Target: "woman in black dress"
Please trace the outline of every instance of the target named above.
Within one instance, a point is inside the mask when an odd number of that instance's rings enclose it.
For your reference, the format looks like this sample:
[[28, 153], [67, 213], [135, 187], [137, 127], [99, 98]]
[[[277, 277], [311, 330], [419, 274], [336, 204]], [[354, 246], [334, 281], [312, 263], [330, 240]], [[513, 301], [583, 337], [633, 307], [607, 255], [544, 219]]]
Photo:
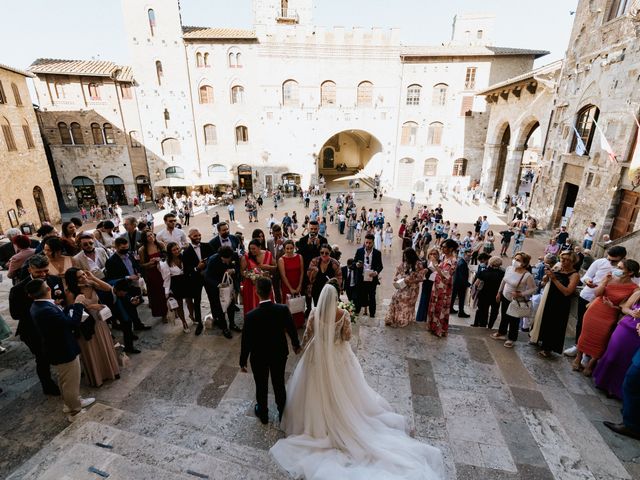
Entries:
[[310, 282], [309, 286], [311, 295], [316, 306], [321, 292], [325, 285], [330, 279], [334, 278], [338, 281], [338, 285], [342, 285], [342, 271], [339, 261], [331, 257], [332, 249], [328, 244], [323, 244], [320, 248], [320, 256], [313, 259], [310, 264], [307, 273]]

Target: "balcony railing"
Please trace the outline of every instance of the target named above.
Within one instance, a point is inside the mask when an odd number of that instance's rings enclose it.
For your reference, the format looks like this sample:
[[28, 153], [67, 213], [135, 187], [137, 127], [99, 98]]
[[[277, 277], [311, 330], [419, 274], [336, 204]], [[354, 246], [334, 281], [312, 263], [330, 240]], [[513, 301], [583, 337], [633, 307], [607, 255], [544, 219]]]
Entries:
[[286, 8], [278, 9], [277, 16], [277, 21], [285, 23], [296, 23], [299, 21], [299, 17], [295, 9]]

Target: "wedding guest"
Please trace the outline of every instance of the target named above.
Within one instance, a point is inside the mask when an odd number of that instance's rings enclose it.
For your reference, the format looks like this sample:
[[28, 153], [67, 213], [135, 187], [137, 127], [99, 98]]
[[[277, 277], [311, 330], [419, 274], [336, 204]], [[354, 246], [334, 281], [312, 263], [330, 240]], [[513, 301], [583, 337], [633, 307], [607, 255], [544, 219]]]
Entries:
[[339, 261], [331, 258], [332, 248], [327, 244], [320, 246], [320, 255], [312, 260], [307, 271], [310, 287], [310, 294], [316, 306], [319, 296], [325, 284], [332, 278], [336, 278], [338, 282], [338, 286], [342, 284], [342, 272]]
[[[302, 289], [304, 274], [304, 262], [302, 256], [295, 252], [295, 244], [292, 240], [288, 240], [283, 243], [284, 254], [278, 259], [278, 268], [281, 280], [281, 297], [284, 303], [287, 299], [287, 295], [299, 295]], [[304, 323], [304, 311], [292, 315], [296, 328], [300, 328]]]
[[429, 309], [429, 305], [431, 298], [433, 284], [436, 278], [435, 267], [433, 263], [433, 258], [439, 258], [439, 252], [437, 248], [432, 248], [427, 251], [423, 261], [423, 267], [427, 270], [425, 278], [422, 284], [418, 309], [416, 315], [416, 322], [426, 322]]
[[202, 292], [204, 285], [204, 273], [208, 259], [213, 253], [211, 246], [207, 243], [201, 243], [201, 232], [196, 228], [190, 228], [188, 235], [190, 242], [189, 246], [183, 250], [183, 257], [185, 277], [187, 282], [187, 293], [193, 305], [194, 318], [193, 321], [197, 324], [195, 334], [200, 335], [204, 328], [202, 320], [201, 308]]
[[15, 285], [19, 279], [24, 265], [27, 260], [35, 254], [35, 249], [31, 247], [31, 243], [30, 238], [26, 235], [17, 235], [12, 238], [11, 243], [13, 244], [16, 253], [10, 258], [7, 264], [8, 274], [7, 272], [7, 277], [13, 280]]
[[254, 229], [252, 233], [252, 239], [258, 239], [260, 243], [260, 247], [263, 251], [267, 249], [266, 242], [266, 238], [263, 230], [259, 229]]
[[625, 315], [618, 323], [608, 343], [605, 353], [598, 362], [593, 373], [594, 382], [597, 388], [603, 390], [610, 396], [622, 399], [623, 395], [623, 382], [625, 375], [631, 364], [634, 354], [640, 347], [640, 338], [636, 332], [640, 323], [640, 289], [638, 289], [621, 305], [620, 312]]
[[96, 246], [96, 240], [91, 234], [83, 233], [78, 236], [78, 240], [81, 251], [72, 258], [72, 263], [74, 267], [91, 272], [95, 277], [102, 280], [106, 277], [104, 271], [108, 258], [108, 254], [104, 248]]
[[181, 249], [188, 245], [188, 241], [186, 233], [181, 229], [177, 227], [177, 216], [173, 213], [166, 213], [163, 218], [165, 224], [165, 228], [158, 232], [157, 237], [158, 240], [166, 245], [173, 242], [178, 244]]
[[191, 317], [192, 315], [193, 307], [191, 299], [187, 291], [188, 285], [184, 273], [181, 250], [179, 244], [175, 242], [170, 242], [167, 246], [167, 253], [166, 260], [160, 262], [159, 268], [162, 275], [165, 298], [167, 302], [172, 297], [177, 303], [177, 308], [174, 313], [181, 319], [184, 333], [191, 333], [185, 317], [184, 302], [186, 301]]
[[[267, 250], [269, 250], [277, 265], [279, 260], [284, 255], [284, 243], [283, 230], [281, 226], [277, 224], [274, 224], [271, 229], [272, 238], [267, 241]], [[286, 303], [286, 297], [281, 297], [281, 276], [278, 268], [272, 273], [272, 282], [274, 286], [275, 303]]]
[[168, 310], [163, 281], [159, 266], [160, 261], [167, 256], [164, 244], [158, 242], [153, 232], [144, 232], [141, 237], [141, 246], [138, 250], [140, 265], [146, 285], [150, 308], [153, 316], [162, 318], [163, 323], [167, 323], [167, 318]]
[[[450, 313], [457, 313], [459, 318], [468, 318], [471, 316], [464, 311], [467, 290], [470, 286], [469, 281], [469, 268], [468, 263], [471, 257], [471, 252], [465, 251], [458, 259], [454, 276], [451, 302]], [[457, 312], [453, 307], [457, 297], [458, 301], [458, 308]]]
[[100, 315], [100, 311], [106, 307], [100, 303], [97, 291], [107, 292], [111, 293], [111, 286], [88, 272], [72, 267], [65, 274], [67, 289], [67, 304], [79, 303], [83, 305], [91, 317], [91, 321], [87, 320], [83, 324], [90, 324], [90, 328], [86, 329], [81, 326], [78, 341], [81, 353], [80, 358], [85, 376], [90, 386], [99, 387], [107, 380], [114, 380], [120, 378], [120, 369], [110, 330], [105, 321]]
[[508, 348], [512, 348], [517, 340], [520, 327], [520, 318], [512, 316], [507, 313], [510, 303], [514, 300], [522, 302], [527, 302], [535, 292], [537, 288], [532, 274], [530, 273], [529, 268], [531, 257], [527, 254], [523, 252], [518, 252], [513, 258], [511, 266], [507, 268], [495, 299], [501, 304], [501, 320], [499, 326], [498, 332], [491, 334], [491, 338], [502, 341], [505, 340], [504, 346]]
[[82, 304], [75, 304], [66, 312], [54, 304], [51, 295], [51, 290], [45, 281], [41, 279], [33, 279], [28, 284], [26, 290], [28, 294], [33, 300], [30, 310], [31, 315], [42, 336], [43, 347], [49, 363], [54, 366], [58, 376], [59, 384], [65, 407], [65, 413], [69, 413], [67, 420], [71, 422], [75, 421], [79, 415], [85, 412], [84, 408], [95, 402], [94, 398], [81, 399], [80, 394], [80, 387], [81, 369], [79, 357], [80, 349], [74, 333], [75, 329], [79, 326], [84, 310]]
[[11, 228], [7, 230], [5, 235], [9, 242], [0, 245], [0, 269], [7, 269], [9, 260], [16, 252], [15, 247], [12, 241], [14, 237], [23, 234], [18, 228]]
[[573, 371], [580, 371], [582, 367], [582, 358], [584, 353], [590, 357], [589, 361], [583, 372], [585, 376], [590, 376], [599, 359], [605, 352], [611, 333], [617, 322], [621, 307], [638, 287], [632, 280], [640, 275], [640, 265], [635, 260], [627, 259], [618, 263], [617, 267], [602, 280], [595, 291], [596, 298], [591, 304], [584, 315], [582, 332], [577, 345], [578, 352], [572, 366]]
[[384, 230], [384, 234], [383, 251], [386, 252], [387, 250], [391, 251], [393, 239], [393, 228], [392, 228], [390, 223], [388, 221]]
[[438, 337], [444, 337], [448, 336], [449, 316], [452, 294], [453, 280], [456, 264], [458, 245], [453, 239], [448, 239], [440, 244], [440, 250], [444, 256], [441, 262], [439, 259], [437, 253], [432, 255], [429, 259], [436, 274], [432, 289], [431, 298], [429, 303], [428, 322], [427, 328], [430, 332]]
[[374, 235], [370, 233], [365, 235], [364, 246], [358, 248], [354, 257], [354, 261], [356, 265], [356, 315], [360, 312], [361, 308], [365, 307], [365, 314], [367, 314], [367, 309], [370, 317], [375, 317], [376, 307], [376, 291], [377, 287], [380, 283], [379, 276], [383, 268], [381, 252], [373, 248], [374, 240]]
[[217, 225], [217, 229], [218, 235], [213, 238], [209, 243], [211, 247], [214, 254], [223, 246], [228, 246], [234, 251], [238, 251], [242, 243], [239, 238], [235, 235], [231, 235], [229, 225], [227, 222], [219, 222]]
[[243, 308], [244, 316], [258, 305], [258, 298], [255, 289], [255, 279], [261, 276], [270, 276], [275, 269], [275, 261], [269, 251], [261, 249], [261, 241], [255, 237], [249, 243], [248, 251], [241, 259], [241, 275], [243, 279], [242, 284]]
[[[309, 232], [301, 237], [296, 244], [297, 252], [303, 257], [304, 267], [304, 272], [306, 273], [312, 260], [319, 256], [320, 246], [327, 243], [327, 239], [324, 237], [319, 235], [319, 225], [317, 221], [308, 221], [308, 228]], [[308, 276], [305, 274], [303, 282], [303, 292], [305, 292], [306, 298], [306, 303], [305, 318], [307, 317], [311, 309], [312, 300], [310, 295], [306, 295], [307, 288], [309, 284]]]
[[235, 277], [239, 275], [237, 255], [230, 245], [223, 245], [219, 250], [208, 259], [204, 277], [205, 289], [211, 307], [211, 311], [216, 325], [221, 328], [225, 337], [231, 339], [232, 337], [231, 330], [239, 332], [242, 330], [235, 325], [235, 314], [236, 310], [235, 303], [232, 301], [224, 312], [220, 300], [219, 286], [222, 282], [226, 273]]
[[94, 232], [94, 236], [100, 244], [100, 246], [106, 249], [112, 249], [114, 246], [115, 237], [113, 231], [115, 228], [115, 224], [110, 220], [106, 220], [102, 222], [99, 222]]
[[120, 235], [128, 240], [129, 244], [129, 252], [135, 255], [138, 255], [138, 251], [142, 244], [142, 234], [143, 232], [138, 229], [138, 222], [136, 218], [132, 216], [125, 217], [123, 224], [125, 232]]
[[544, 250], [544, 254], [548, 254], [555, 255], [557, 256], [560, 250], [560, 245], [555, 242], [554, 238], [549, 239], [549, 243]]
[[548, 284], [548, 288], [546, 288], [537, 311], [535, 319], [534, 330], [531, 336], [531, 341], [535, 343], [541, 343], [542, 349], [539, 353], [543, 358], [551, 358], [553, 352], [562, 353], [563, 349], [571, 302], [571, 298], [579, 281], [579, 274], [573, 269], [577, 258], [576, 254], [572, 252], [561, 252], [560, 257], [560, 268], [557, 272], [547, 268], [543, 283]]
[[73, 266], [72, 258], [63, 254], [64, 246], [61, 239], [57, 237], [50, 237], [45, 242], [43, 252], [49, 261], [49, 274], [60, 277], [64, 284], [64, 275], [66, 271]]
[[478, 294], [478, 306], [472, 327], [485, 327], [492, 329], [499, 314], [501, 302], [497, 298], [505, 273], [502, 269], [502, 259], [496, 256], [490, 258], [488, 262], [488, 267], [482, 271], [477, 273], [475, 282], [478, 288], [481, 285]]
[[72, 221], [62, 222], [61, 229], [61, 234], [60, 239], [62, 243], [63, 247], [63, 251], [65, 255], [72, 256], [76, 255], [80, 251], [76, 243], [76, 226]]
[[401, 264], [397, 268], [394, 277], [394, 282], [400, 282], [403, 284], [394, 292], [385, 320], [385, 325], [395, 327], [404, 327], [415, 320], [414, 312], [417, 299], [419, 294], [420, 284], [425, 278], [425, 270], [423, 265], [414, 249], [408, 248], [403, 253], [403, 259]]
[[133, 333], [133, 325], [138, 324], [137, 330], [143, 327], [146, 329], [152, 328], [142, 325], [137, 312], [137, 308], [142, 302], [142, 297], [138, 295], [139, 291], [138, 287], [133, 287], [131, 281], [125, 278], [122, 278], [115, 281], [112, 290], [113, 308], [113, 314], [119, 321], [123, 334], [124, 352], [131, 354], [138, 354], [142, 352], [139, 349], [135, 348], [133, 342], [135, 337]]

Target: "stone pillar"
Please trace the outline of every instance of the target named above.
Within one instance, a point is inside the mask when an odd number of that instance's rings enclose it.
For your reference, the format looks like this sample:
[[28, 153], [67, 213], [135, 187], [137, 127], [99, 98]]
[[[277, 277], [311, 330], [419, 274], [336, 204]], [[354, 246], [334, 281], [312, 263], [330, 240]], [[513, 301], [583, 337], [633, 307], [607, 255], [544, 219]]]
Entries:
[[501, 144], [492, 144], [486, 143], [485, 145], [481, 178], [480, 182], [483, 193], [489, 198], [492, 198], [494, 190], [493, 187], [497, 169]]
[[517, 194], [516, 189], [518, 185], [521, 164], [522, 162], [524, 150], [524, 146], [518, 146], [516, 147], [509, 147], [505, 167], [505, 169], [501, 191], [503, 196]]

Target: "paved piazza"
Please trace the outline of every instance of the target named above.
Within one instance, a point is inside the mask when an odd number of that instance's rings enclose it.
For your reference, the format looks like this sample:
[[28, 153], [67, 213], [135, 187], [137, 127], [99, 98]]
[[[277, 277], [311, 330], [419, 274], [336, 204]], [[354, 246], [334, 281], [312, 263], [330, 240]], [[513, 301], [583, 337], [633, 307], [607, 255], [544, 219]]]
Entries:
[[[163, 325], [151, 320], [147, 308], [142, 309], [143, 321], [155, 324], [150, 332], [142, 332], [137, 346], [143, 350], [122, 373], [122, 378], [97, 389], [82, 388], [84, 395], [96, 396], [97, 402], [81, 420], [69, 426], [62, 412], [62, 401], [42, 396], [31, 357], [24, 345], [15, 341], [3, 342], [9, 351], [1, 357], [0, 384], [5, 391], [0, 396], [0, 479], [99, 479], [87, 470], [91, 466], [110, 474], [109, 479], [194, 479], [198, 473], [217, 479], [273, 479], [286, 478], [269, 458], [268, 449], [283, 434], [278, 428], [272, 397], [271, 423], [263, 427], [253, 414], [254, 390], [252, 375], [239, 372], [240, 334], [227, 341], [218, 329], [199, 336], [183, 334], [178, 324]], [[640, 442], [617, 436], [602, 425], [603, 420], [619, 421], [621, 404], [595, 391], [590, 380], [572, 372], [567, 358], [546, 361], [538, 357], [523, 336], [512, 351], [488, 338], [487, 330], [471, 328], [454, 316], [449, 338], [439, 339], [427, 333], [423, 324], [397, 329], [383, 327], [383, 318], [392, 290], [390, 276], [401, 256], [396, 236], [392, 254], [384, 255], [385, 268], [379, 293], [380, 308], [377, 318], [359, 317], [352, 342], [370, 384], [407, 418], [416, 437], [443, 450], [450, 479], [519, 479], [604, 480], [640, 478]], [[470, 206], [444, 201], [445, 217], [466, 227], [481, 213], [488, 214], [493, 228], [504, 223], [488, 206]], [[266, 201], [259, 224], [249, 224], [238, 203], [239, 228], [249, 236], [254, 225], [264, 229], [272, 203]], [[353, 251], [331, 224], [329, 242], [341, 245], [344, 262]], [[299, 200], [287, 200], [278, 210], [278, 216], [295, 209], [300, 217], [305, 210]], [[538, 256], [545, 238], [525, 241], [525, 250]], [[7, 293], [10, 285], [5, 279], [0, 296], [2, 314], [8, 319]], [[209, 216], [198, 215], [193, 222], [210, 237]], [[393, 214], [394, 198], [381, 203], [397, 232], [397, 222]], [[359, 194], [358, 205], [374, 206], [370, 194]], [[298, 359], [291, 354], [286, 372], [292, 372]], [[96, 443], [108, 444], [113, 448], [100, 448]], [[403, 213], [410, 213], [405, 198]]]

